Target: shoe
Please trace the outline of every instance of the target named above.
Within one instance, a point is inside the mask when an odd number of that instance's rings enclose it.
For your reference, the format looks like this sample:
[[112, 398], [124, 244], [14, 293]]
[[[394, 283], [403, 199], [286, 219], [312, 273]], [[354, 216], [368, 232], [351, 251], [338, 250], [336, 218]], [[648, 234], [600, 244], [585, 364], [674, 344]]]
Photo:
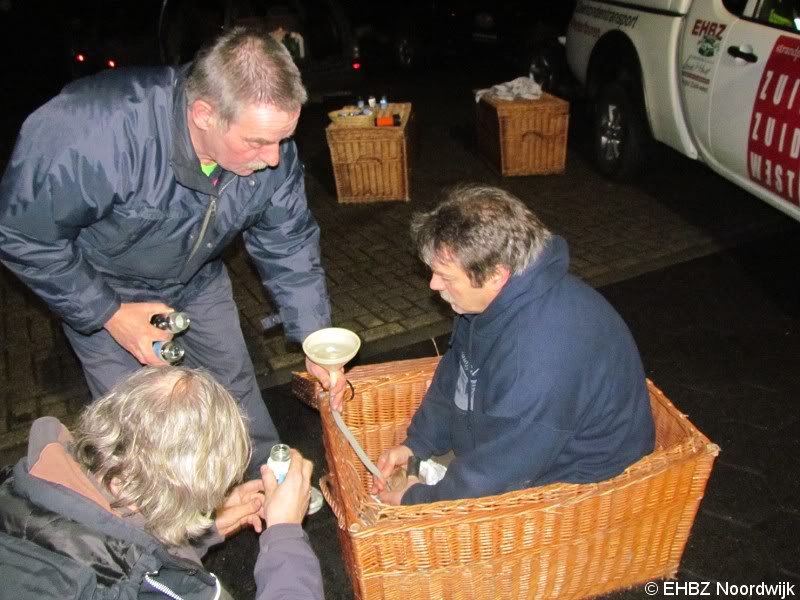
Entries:
[[319, 489], [311, 485], [310, 493], [311, 491], [309, 504], [306, 515], [313, 515], [321, 509], [325, 503], [324, 497]]

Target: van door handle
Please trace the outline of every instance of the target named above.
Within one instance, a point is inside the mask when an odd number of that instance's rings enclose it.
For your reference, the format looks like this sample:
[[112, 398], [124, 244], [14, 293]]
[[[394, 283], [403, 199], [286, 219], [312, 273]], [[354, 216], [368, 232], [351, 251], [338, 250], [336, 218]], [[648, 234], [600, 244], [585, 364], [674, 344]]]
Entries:
[[757, 62], [758, 58], [754, 53], [750, 52], [743, 51], [740, 46], [729, 46], [727, 49], [728, 54], [732, 56], [747, 61], [745, 62], [753, 63]]

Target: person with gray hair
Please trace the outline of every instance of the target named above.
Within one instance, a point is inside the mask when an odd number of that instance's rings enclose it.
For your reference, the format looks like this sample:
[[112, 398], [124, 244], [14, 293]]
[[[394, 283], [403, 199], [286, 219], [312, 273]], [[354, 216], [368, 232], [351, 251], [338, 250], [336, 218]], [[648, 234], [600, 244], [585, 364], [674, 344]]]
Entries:
[[[311, 332], [330, 325], [330, 305], [320, 258], [319, 229], [307, 205], [302, 164], [292, 137], [307, 96], [298, 69], [285, 47], [263, 30], [252, 27], [232, 27], [199, 52], [193, 64], [179, 67], [117, 69], [75, 81], [26, 119], [0, 185], [0, 260], [51, 307], [79, 359], [93, 398], [101, 397], [118, 381], [144, 365], [164, 365], [164, 359], [154, 351], [154, 342], [168, 342], [174, 334], [150, 324], [154, 315], [179, 310], [189, 315], [192, 325], [180, 338], [186, 366], [207, 368], [234, 395], [248, 415], [254, 450], [248, 473], [255, 476], [279, 437], [263, 401], [243, 336], [222, 253], [242, 232], [245, 246], [279, 313], [288, 341], [300, 343]], [[306, 366], [327, 388], [329, 372], [307, 360]], [[334, 395], [342, 395], [345, 377], [341, 377]]]
[[[419, 256], [432, 271], [430, 286], [457, 313], [448, 351], [444, 354], [422, 403], [411, 422], [404, 443], [384, 451], [376, 462], [384, 479], [374, 478], [372, 491], [388, 504], [413, 504], [491, 495], [555, 482], [588, 483], [611, 478], [654, 449], [654, 428], [644, 372], [636, 345], [624, 321], [600, 294], [568, 272], [568, 250], [564, 239], [551, 233], [517, 197], [497, 187], [465, 184], [451, 189], [435, 210], [413, 216], [412, 233]], [[402, 489], [389, 489], [385, 482], [397, 467], [406, 466], [412, 456], [423, 460], [451, 452], [455, 455], [442, 479], [431, 486], [410, 475]]]
[[259, 600], [290, 597], [323, 598], [319, 564], [300, 525], [309, 502], [311, 464], [293, 449], [290, 470], [280, 487], [265, 466], [259, 479], [240, 483], [251, 454], [246, 421], [232, 396], [206, 372], [181, 368], [149, 367], [139, 370], [83, 410], [73, 435], [55, 417], [42, 417], [32, 424], [27, 455], [14, 467], [13, 476], [0, 487], [0, 577], [10, 598], [114, 597], [133, 598], [155, 594], [183, 598], [227, 598], [218, 579], [203, 569], [200, 559], [207, 548], [249, 525], [261, 534], [261, 548], [254, 572]]

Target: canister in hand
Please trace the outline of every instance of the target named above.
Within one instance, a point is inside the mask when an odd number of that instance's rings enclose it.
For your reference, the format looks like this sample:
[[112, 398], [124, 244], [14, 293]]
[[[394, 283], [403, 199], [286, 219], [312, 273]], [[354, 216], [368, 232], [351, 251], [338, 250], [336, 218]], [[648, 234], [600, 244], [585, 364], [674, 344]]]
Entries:
[[271, 449], [269, 458], [266, 465], [271, 469], [279, 485], [283, 482], [289, 469], [290, 463], [290, 447], [285, 444], [274, 444]]
[[174, 311], [170, 313], [158, 314], [153, 315], [150, 320], [151, 325], [163, 330], [176, 334], [183, 332], [188, 328], [191, 322], [189, 317], [183, 312]]

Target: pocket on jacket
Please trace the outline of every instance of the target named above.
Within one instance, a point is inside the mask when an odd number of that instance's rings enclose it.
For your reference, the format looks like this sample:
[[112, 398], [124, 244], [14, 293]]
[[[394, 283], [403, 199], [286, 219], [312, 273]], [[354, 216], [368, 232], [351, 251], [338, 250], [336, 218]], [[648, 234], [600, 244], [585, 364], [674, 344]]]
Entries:
[[101, 234], [92, 236], [97, 242], [88, 253], [95, 256], [116, 274], [160, 279], [172, 277], [177, 277], [187, 258], [191, 243], [186, 220], [162, 217], [158, 219], [130, 218], [118, 221], [117, 240], [111, 245], [101, 243], [104, 238], [108, 240], [110, 236]]

